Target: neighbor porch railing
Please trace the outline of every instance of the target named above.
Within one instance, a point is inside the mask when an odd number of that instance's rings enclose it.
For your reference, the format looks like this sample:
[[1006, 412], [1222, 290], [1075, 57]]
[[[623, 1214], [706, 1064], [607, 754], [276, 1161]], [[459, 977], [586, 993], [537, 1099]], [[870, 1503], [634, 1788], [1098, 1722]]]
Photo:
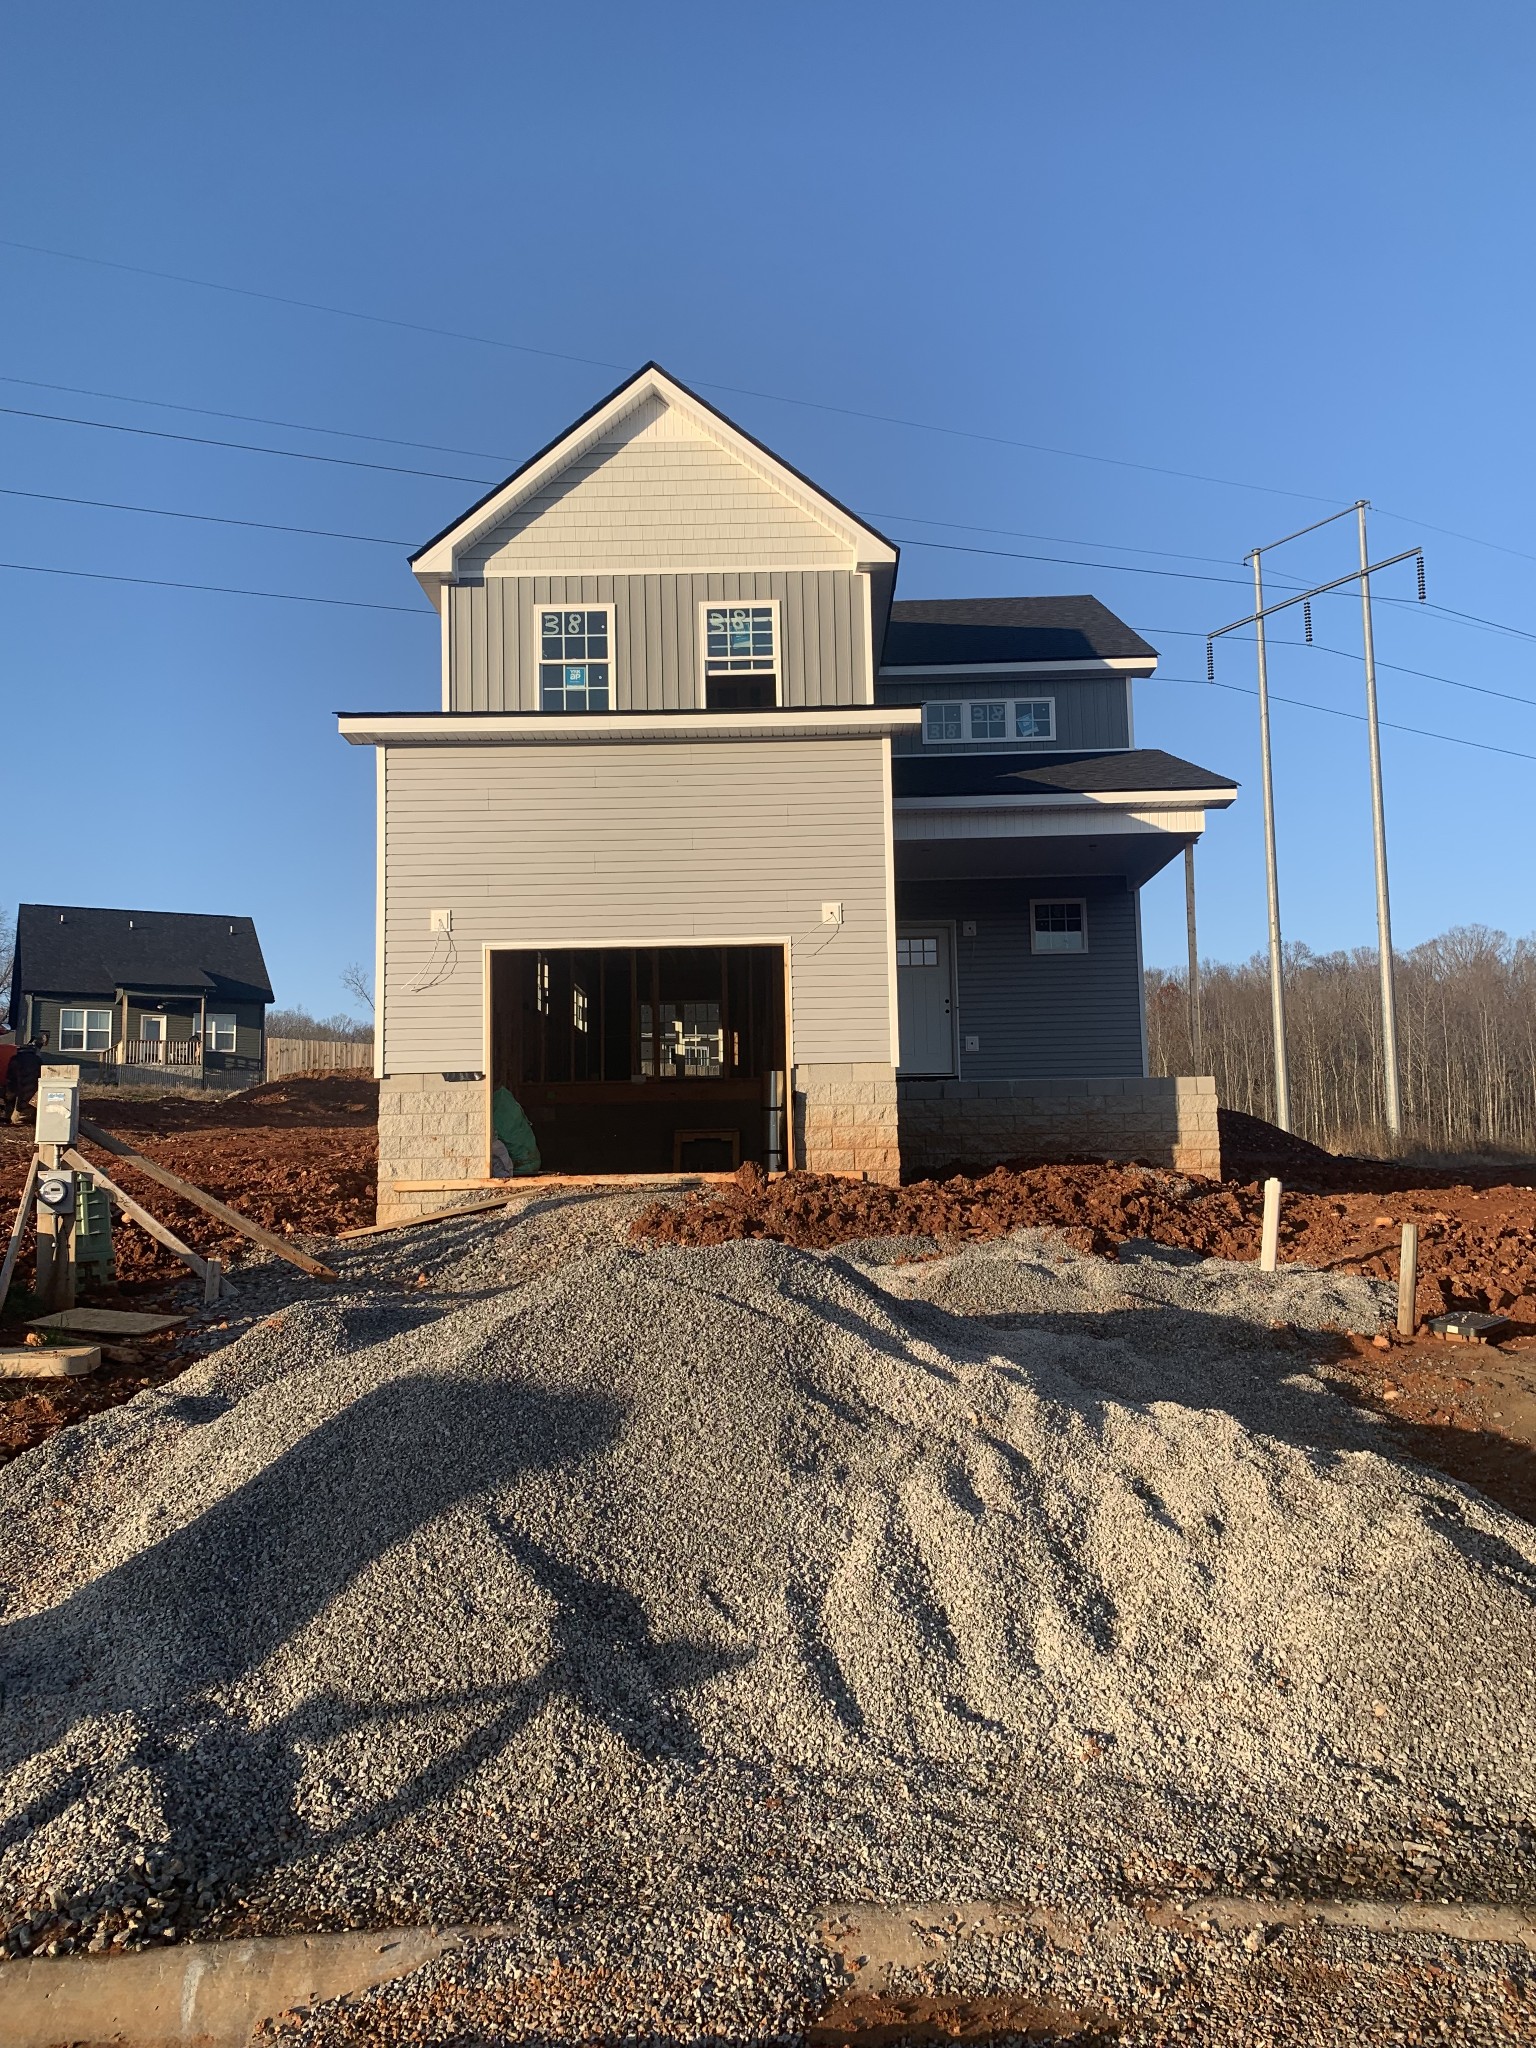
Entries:
[[145, 1040], [120, 1042], [115, 1055], [119, 1064], [131, 1066], [155, 1066], [181, 1068], [199, 1067], [202, 1062], [202, 1041], [196, 1037], [185, 1040]]

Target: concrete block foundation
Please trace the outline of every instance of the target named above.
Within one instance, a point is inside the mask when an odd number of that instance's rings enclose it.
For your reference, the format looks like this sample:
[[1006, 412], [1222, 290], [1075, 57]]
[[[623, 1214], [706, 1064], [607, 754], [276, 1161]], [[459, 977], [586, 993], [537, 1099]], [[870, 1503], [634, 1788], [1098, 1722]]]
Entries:
[[792, 1083], [796, 1165], [812, 1172], [855, 1174], [893, 1185], [899, 1182], [901, 1163], [895, 1069], [886, 1063], [796, 1065]]
[[898, 1083], [901, 1162], [907, 1179], [945, 1171], [984, 1171], [1012, 1159], [1099, 1159], [1124, 1162], [1137, 1160], [1197, 1176], [1220, 1177], [1221, 1163], [1215, 1082], [1211, 1077], [1072, 1077], [977, 1082], [908, 1080]]
[[466, 1202], [476, 1199], [476, 1190], [396, 1192], [393, 1183], [417, 1181], [484, 1181], [489, 1172], [486, 1097], [484, 1080], [450, 1081], [440, 1074], [406, 1074], [386, 1076], [379, 1088], [377, 1221], [390, 1223], [455, 1205], [455, 1196]]

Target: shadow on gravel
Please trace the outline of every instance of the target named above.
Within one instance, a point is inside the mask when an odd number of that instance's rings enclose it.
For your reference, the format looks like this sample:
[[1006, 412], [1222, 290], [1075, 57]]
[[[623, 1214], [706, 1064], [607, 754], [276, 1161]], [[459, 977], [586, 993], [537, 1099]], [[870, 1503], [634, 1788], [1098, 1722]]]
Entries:
[[[288, 1724], [256, 1731], [210, 1703], [206, 1691], [236, 1682], [297, 1634], [374, 1561], [467, 1496], [494, 1491], [528, 1470], [572, 1470], [612, 1441], [623, 1419], [620, 1405], [609, 1397], [546, 1393], [518, 1384], [412, 1375], [381, 1386], [314, 1430], [205, 1513], [43, 1613], [16, 1621], [0, 1633], [0, 1774], [10, 1775], [94, 1716], [127, 1723], [138, 1731], [138, 1762], [156, 1783], [171, 1839], [195, 1843], [231, 1804], [261, 1809], [260, 1832], [273, 1842], [305, 1833], [294, 1812], [299, 1769], [292, 1746], [302, 1720], [338, 1727], [370, 1717], [349, 1703], [314, 1701]], [[0, 1848], [25, 1837], [89, 1789], [79, 1768], [65, 1771], [0, 1829]], [[687, 1681], [683, 1647], [638, 1642], [639, 1611], [627, 1621], [636, 1652], [626, 1685], [633, 1693], [636, 1667], [649, 1671], [656, 1714], [669, 1684]], [[480, 1760], [483, 1738], [447, 1755], [390, 1804], [439, 1795]], [[579, 1575], [529, 1557], [521, 1560], [567, 1612], [602, 1593], [576, 1584]], [[550, 1668], [567, 1691], [581, 1676], [569, 1645]], [[519, 1723], [533, 1707], [521, 1686], [508, 1712]], [[433, 1712], [463, 1704], [450, 1698], [426, 1703]]]

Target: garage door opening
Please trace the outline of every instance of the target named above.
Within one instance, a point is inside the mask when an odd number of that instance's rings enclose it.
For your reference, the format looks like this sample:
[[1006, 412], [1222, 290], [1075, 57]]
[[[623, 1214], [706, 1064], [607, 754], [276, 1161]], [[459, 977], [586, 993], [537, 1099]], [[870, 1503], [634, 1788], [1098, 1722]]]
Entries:
[[510, 1090], [533, 1126], [544, 1171], [579, 1173], [727, 1172], [748, 1161], [774, 1172], [787, 1166], [785, 954], [774, 946], [495, 950], [491, 955], [491, 1085]]

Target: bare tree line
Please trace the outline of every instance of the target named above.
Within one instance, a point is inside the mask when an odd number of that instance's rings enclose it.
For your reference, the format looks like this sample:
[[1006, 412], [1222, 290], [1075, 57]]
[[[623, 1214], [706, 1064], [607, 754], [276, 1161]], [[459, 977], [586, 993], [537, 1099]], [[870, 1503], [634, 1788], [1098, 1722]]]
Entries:
[[[1395, 971], [1405, 1150], [1416, 1152], [1536, 1155], [1536, 935], [1512, 940], [1504, 933], [1475, 925], [1457, 927], [1397, 957]], [[1285, 979], [1293, 1126], [1299, 1134], [1335, 1150], [1386, 1153], [1381, 1086], [1381, 1028], [1377, 955], [1371, 947], [1321, 955], [1296, 945], [1286, 950]], [[1186, 976], [1152, 968], [1146, 978], [1150, 1068], [1154, 1074], [1212, 1073], [1222, 1105], [1273, 1119], [1272, 1047], [1267, 958], [1259, 954], [1241, 965], [1202, 963], [1200, 987], [1202, 1045], [1193, 1043]]]

